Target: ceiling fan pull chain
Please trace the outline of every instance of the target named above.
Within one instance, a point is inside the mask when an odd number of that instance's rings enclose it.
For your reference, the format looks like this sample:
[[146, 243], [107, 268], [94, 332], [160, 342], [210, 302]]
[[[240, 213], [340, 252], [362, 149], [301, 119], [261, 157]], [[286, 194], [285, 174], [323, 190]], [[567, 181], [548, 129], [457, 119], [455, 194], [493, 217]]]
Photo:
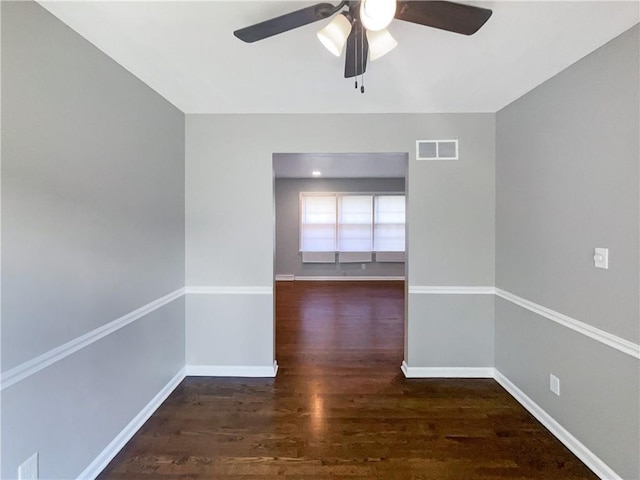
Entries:
[[[358, 87], [357, 65], [357, 36], [355, 36], [356, 41], [354, 43], [354, 62], [355, 82], [355, 89], [359, 88]], [[353, 25], [354, 29], [355, 29], [356, 25], [355, 21]], [[355, 34], [355, 30], [354, 31], [354, 36]]]
[[364, 28], [364, 26], [362, 26], [361, 34], [360, 38], [361, 52], [361, 62], [362, 66], [361, 75], [361, 94], [364, 94], [365, 90], [364, 83], [364, 73], [365, 67], [364, 69], [366, 59], [364, 57], [364, 44], [366, 32]]

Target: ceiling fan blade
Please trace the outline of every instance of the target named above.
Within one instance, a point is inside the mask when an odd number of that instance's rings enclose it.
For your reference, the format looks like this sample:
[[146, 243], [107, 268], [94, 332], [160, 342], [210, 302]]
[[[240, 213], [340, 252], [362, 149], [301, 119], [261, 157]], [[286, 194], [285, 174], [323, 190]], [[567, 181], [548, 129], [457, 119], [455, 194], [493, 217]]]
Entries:
[[406, 21], [466, 35], [472, 35], [481, 28], [492, 15], [492, 11], [488, 9], [445, 1], [419, 0], [412, 0], [408, 1], [398, 1], [395, 18]]
[[343, 4], [337, 7], [329, 3], [321, 3], [302, 9], [277, 17], [237, 30], [233, 32], [236, 37], [248, 43], [252, 43], [314, 22], [327, 18], [337, 12], [338, 8], [342, 8]]
[[345, 78], [349, 78], [363, 74], [366, 70], [368, 54], [368, 43], [364, 28], [359, 21], [355, 21], [345, 47]]

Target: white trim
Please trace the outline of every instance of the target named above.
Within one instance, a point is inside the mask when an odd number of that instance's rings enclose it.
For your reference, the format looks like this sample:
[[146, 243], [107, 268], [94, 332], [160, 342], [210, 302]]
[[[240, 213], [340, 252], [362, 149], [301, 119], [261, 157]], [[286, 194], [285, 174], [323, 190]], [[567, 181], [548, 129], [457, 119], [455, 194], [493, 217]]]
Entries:
[[623, 479], [602, 460], [577, 439], [559, 423], [507, 378], [495, 369], [494, 379], [512, 396], [539, 421], [557, 438], [598, 476], [602, 479], [613, 480], [621, 480]]
[[640, 360], [640, 345], [636, 344], [632, 342], [573, 318], [530, 301], [498, 288], [496, 288], [496, 295], [501, 298], [566, 327], [629, 355]]
[[573, 453], [589, 468], [602, 479], [611, 480], [624, 480], [601, 459], [567, 430], [541, 407], [530, 398], [506, 377], [496, 369], [491, 367], [451, 368], [410, 367], [403, 360], [401, 369], [406, 378], [492, 378], [499, 384], [517, 401], [528, 411], [564, 445]]
[[295, 279], [297, 281], [404, 281], [406, 277], [402, 276], [296, 276]]
[[486, 295], [495, 293], [495, 288], [490, 286], [409, 286], [408, 290], [410, 294], [481, 294]]
[[185, 294], [229, 294], [252, 295], [256, 294], [263, 295], [273, 295], [273, 286], [185, 286]]
[[179, 298], [184, 295], [184, 288], [180, 288], [137, 309], [123, 316], [42, 354], [15, 367], [3, 373], [0, 379], [0, 390], [7, 388], [78, 351], [143, 317]]
[[186, 365], [186, 376], [203, 376], [226, 377], [275, 377], [278, 370], [277, 362], [274, 361], [273, 366], [241, 366], [197, 365]]
[[151, 400], [129, 423], [86, 468], [78, 477], [78, 479], [85, 480], [92, 480], [96, 478], [109, 463], [120, 451], [125, 445], [138, 431], [143, 425], [174, 390], [185, 377], [185, 370], [186, 369], [182, 368]]
[[275, 277], [275, 281], [291, 281], [291, 282], [295, 280], [295, 276], [292, 274], [277, 274]]
[[405, 360], [400, 367], [406, 378], [494, 378], [494, 369], [491, 367], [409, 367]]
[[584, 335], [592, 339], [600, 342], [635, 358], [640, 360], [640, 345], [563, 314], [498, 288], [490, 286], [423, 286], [416, 285], [407, 287], [409, 294], [493, 294], [503, 299]]

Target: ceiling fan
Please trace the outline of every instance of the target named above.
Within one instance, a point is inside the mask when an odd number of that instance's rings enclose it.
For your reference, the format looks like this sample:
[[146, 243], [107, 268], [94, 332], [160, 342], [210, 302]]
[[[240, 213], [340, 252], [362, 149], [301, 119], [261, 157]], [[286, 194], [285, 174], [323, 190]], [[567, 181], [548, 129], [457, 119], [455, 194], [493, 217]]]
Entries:
[[318, 32], [318, 37], [328, 50], [336, 56], [340, 56], [346, 43], [345, 78], [357, 77], [366, 71], [367, 59], [374, 60], [391, 51], [398, 44], [386, 28], [394, 18], [426, 26], [466, 35], [472, 35], [482, 27], [492, 14], [491, 10], [479, 7], [446, 1], [422, 0], [346, 0], [335, 6], [329, 3], [320, 3], [234, 31], [234, 35], [244, 42], [251, 43], [318, 21], [328, 18], [338, 13], [331, 22]]

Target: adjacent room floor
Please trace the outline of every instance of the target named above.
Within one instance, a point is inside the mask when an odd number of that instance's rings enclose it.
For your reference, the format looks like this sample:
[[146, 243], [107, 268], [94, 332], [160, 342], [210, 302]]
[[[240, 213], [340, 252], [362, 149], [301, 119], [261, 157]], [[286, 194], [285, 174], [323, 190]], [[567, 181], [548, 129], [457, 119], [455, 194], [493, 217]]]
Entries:
[[276, 379], [255, 379], [188, 377], [181, 384], [105, 470], [99, 479], [160, 479], [165, 478], [246, 479], [287, 478], [305, 480], [347, 478], [351, 480], [392, 479], [555, 479], [562, 480], [597, 479], [588, 469], [493, 380], [431, 379], [404, 379], [399, 367], [403, 359], [404, 317], [404, 286], [402, 282], [279, 282], [276, 288], [277, 359], [280, 366]]

